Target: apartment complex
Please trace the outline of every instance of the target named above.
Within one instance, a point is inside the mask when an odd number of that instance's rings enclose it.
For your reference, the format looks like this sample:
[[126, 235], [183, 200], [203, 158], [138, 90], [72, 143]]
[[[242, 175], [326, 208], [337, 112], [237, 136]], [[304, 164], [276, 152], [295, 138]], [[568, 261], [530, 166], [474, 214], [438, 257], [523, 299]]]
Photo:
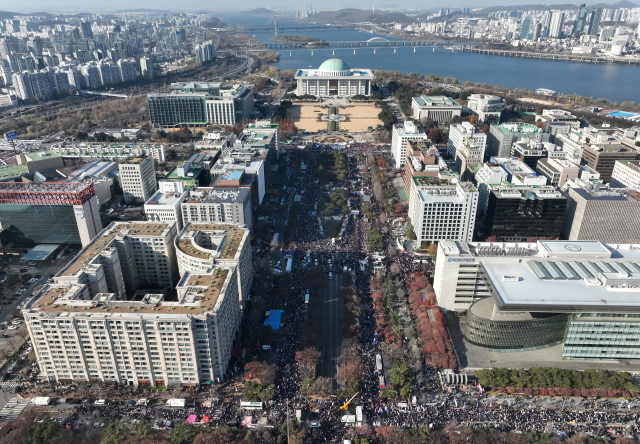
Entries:
[[60, 143], [51, 145], [51, 150], [59, 154], [64, 158], [101, 158], [115, 160], [124, 160], [133, 157], [151, 157], [159, 163], [165, 162], [165, 145], [161, 144], [118, 143], [109, 144], [109, 143]]
[[187, 223], [184, 229], [176, 239], [175, 244], [179, 271], [181, 276], [189, 273], [193, 275], [206, 274], [217, 267], [230, 268], [235, 266], [237, 278], [239, 308], [243, 309], [249, 297], [253, 277], [252, 256], [249, 230], [240, 226], [232, 224], [202, 223]]
[[483, 94], [473, 94], [468, 97], [468, 102], [467, 107], [470, 111], [472, 113], [478, 116], [479, 122], [493, 124], [499, 124], [500, 122], [501, 112], [504, 110], [506, 101], [498, 96]]
[[88, 245], [103, 228], [99, 212], [99, 204], [92, 183], [50, 183], [0, 182], [0, 229], [9, 233], [10, 242], [27, 245], [40, 244], [77, 244]]
[[123, 162], [119, 164], [120, 178], [120, 183], [123, 191], [125, 202], [129, 203], [134, 202], [146, 202], [155, 192], [157, 188], [153, 159], [152, 157], [137, 157]]
[[449, 123], [455, 117], [461, 117], [462, 106], [453, 99], [446, 96], [429, 96], [423, 95], [412, 98], [412, 117], [421, 122], [428, 119], [432, 120], [438, 123]]
[[[112, 223], [32, 298], [23, 312], [32, 340], [42, 375], [51, 380], [91, 380], [139, 385], [166, 386], [177, 384], [194, 386], [204, 381], [225, 379], [232, 346], [240, 322], [238, 270], [234, 264], [213, 264], [207, 269], [192, 273], [186, 270], [180, 279], [176, 251], [184, 247], [176, 241], [177, 232], [175, 223], [139, 222]], [[237, 240], [231, 239], [221, 246], [220, 255], [241, 259], [233, 247]], [[176, 293], [172, 301], [168, 298], [174, 286]], [[241, 252], [251, 254], [245, 245]]]
[[418, 244], [422, 242], [434, 242], [442, 240], [471, 240], [473, 236], [478, 202], [478, 193], [476, 188], [469, 182], [450, 181], [437, 178], [423, 177], [413, 177], [409, 199], [409, 208], [408, 212], [416, 235]]
[[155, 126], [168, 128], [185, 126], [190, 127], [212, 125], [233, 125], [251, 117], [254, 106], [254, 97], [252, 88], [242, 85], [193, 83], [185, 84], [171, 84], [172, 93], [155, 93], [148, 96], [151, 123]]
[[497, 125], [491, 125], [487, 145], [486, 156], [497, 156], [502, 157], [511, 155], [511, 151], [514, 143], [521, 139], [529, 139], [538, 142], [545, 142], [549, 141], [549, 135], [535, 125], [523, 123], [505, 123]]
[[405, 121], [403, 125], [395, 124], [392, 129], [392, 133], [391, 152], [394, 158], [396, 168], [401, 168], [404, 166], [407, 149], [407, 142], [417, 140], [428, 140], [427, 136], [419, 125], [415, 125], [412, 121]]
[[[182, 211], [182, 218], [185, 224], [189, 222], [198, 223], [231, 223], [246, 227], [248, 230], [252, 230], [252, 211], [250, 190], [243, 188], [233, 188], [217, 189], [209, 187], [199, 187], [188, 190], [188, 195], [183, 201], [181, 205]], [[241, 172], [231, 172], [229, 180], [236, 180], [240, 178]]]

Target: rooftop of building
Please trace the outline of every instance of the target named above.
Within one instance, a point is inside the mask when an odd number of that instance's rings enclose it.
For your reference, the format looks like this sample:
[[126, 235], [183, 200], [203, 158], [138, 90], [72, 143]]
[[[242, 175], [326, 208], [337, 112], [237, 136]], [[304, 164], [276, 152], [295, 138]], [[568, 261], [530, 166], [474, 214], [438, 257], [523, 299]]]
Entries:
[[[200, 259], [210, 259], [214, 257], [224, 260], [232, 260], [237, 258], [244, 237], [249, 235], [247, 230], [235, 224], [211, 224], [189, 223], [176, 239], [176, 245], [182, 252], [190, 256]], [[210, 240], [215, 243], [215, 249], [204, 248], [196, 243], [196, 239], [198, 232], [204, 232], [210, 234]]]
[[452, 98], [445, 96], [431, 96], [423, 95], [421, 96], [413, 97], [413, 101], [420, 107], [425, 107], [434, 108], [432, 107], [462, 108], [462, 106]]
[[615, 161], [618, 162], [624, 166], [628, 167], [636, 172], [640, 173], [640, 161], [636, 160], [619, 160]]
[[[31, 194], [34, 193], [42, 193], [43, 199], [47, 199], [45, 194], [62, 194], [66, 195], [69, 193], [82, 193], [88, 191], [93, 191], [93, 186], [88, 183], [36, 183], [14, 182], [0, 182], [0, 193], [4, 193], [0, 197], [0, 202], [4, 199], [10, 199], [10, 197], [6, 197], [8, 193], [30, 193], [28, 197], [23, 197], [21, 199], [34, 199], [38, 197], [38, 194]], [[55, 200], [50, 203], [55, 205]], [[17, 197], [19, 200], [21, 197]]]
[[171, 191], [166, 193], [158, 189], [154, 194], [145, 204], [145, 206], [150, 205], [166, 206], [170, 206], [174, 207], [179, 202], [183, 195], [179, 193]]
[[123, 165], [135, 165], [140, 164], [145, 160], [148, 158], [146, 157], [135, 157], [124, 160], [119, 164]]
[[591, 189], [579, 188], [571, 188], [572, 191], [586, 201], [621, 201], [640, 202], [640, 192], [632, 189], [620, 188], [613, 188], [603, 187], [595, 188]]
[[14, 179], [18, 179], [22, 174], [28, 173], [28, 166], [25, 164], [21, 165], [17, 165], [13, 164], [14, 165], [0, 165], [0, 182]]
[[498, 198], [501, 199], [528, 199], [532, 200], [539, 199], [558, 199], [565, 200], [568, 198], [558, 188], [548, 185], [517, 185], [510, 183], [503, 183], [491, 188], [490, 192]]
[[113, 293], [99, 293], [92, 299], [83, 299], [85, 285], [73, 285], [47, 284], [43, 289], [40, 295], [27, 309], [48, 313], [75, 313], [79, 312], [88, 316], [103, 315], [113, 313], [160, 316], [200, 314], [214, 311], [220, 296], [225, 292], [229, 282], [230, 274], [230, 269], [216, 267], [208, 274], [194, 275], [186, 272], [176, 287], [184, 289], [177, 302], [165, 302], [163, 294], [146, 293], [140, 301], [134, 301], [116, 300]]
[[494, 129], [506, 135], [521, 134], [544, 133], [542, 129], [537, 127], [536, 125], [526, 123], [522, 123], [504, 123], [496, 125], [491, 125], [491, 129]]
[[183, 176], [180, 171], [179, 172], [180, 168], [185, 168], [185, 164], [181, 166], [175, 166], [165, 175], [163, 179], [171, 180], [174, 179], [196, 179], [205, 169], [198, 166], [192, 167], [193, 166], [188, 166]]
[[48, 159], [52, 158], [61, 157], [59, 153], [55, 151], [49, 149], [47, 150], [42, 150], [33, 152], [25, 153], [24, 154], [29, 161], [36, 161]]
[[93, 239], [90, 244], [83, 248], [76, 257], [59, 272], [58, 276], [74, 276], [84, 267], [91, 264], [94, 259], [104, 250], [111, 247], [111, 241], [118, 235], [128, 236], [163, 237], [168, 234], [168, 230], [172, 224], [168, 224], [155, 222], [144, 222], [133, 221], [129, 222], [113, 222]]
[[189, 191], [189, 196], [185, 199], [184, 204], [201, 203], [227, 203], [244, 202], [249, 194], [249, 190], [243, 187], [231, 188], [196, 187]]

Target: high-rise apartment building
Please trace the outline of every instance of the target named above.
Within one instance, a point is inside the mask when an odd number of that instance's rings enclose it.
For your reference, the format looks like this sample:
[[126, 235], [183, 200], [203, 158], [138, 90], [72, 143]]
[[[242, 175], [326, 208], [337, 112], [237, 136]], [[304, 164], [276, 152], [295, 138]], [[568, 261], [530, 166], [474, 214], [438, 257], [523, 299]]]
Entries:
[[392, 133], [391, 152], [394, 158], [396, 168], [401, 168], [404, 166], [407, 149], [407, 142], [410, 140], [428, 140], [427, 135], [418, 124], [417, 125], [410, 121], [405, 121], [403, 125], [395, 124], [392, 129]]
[[561, 11], [553, 11], [550, 22], [549, 29], [549, 37], [554, 38], [562, 38], [562, 33], [564, 22], [565, 14]]
[[119, 165], [120, 175], [120, 183], [123, 190], [125, 202], [147, 202], [157, 189], [157, 183], [155, 175], [154, 165], [152, 157], [137, 157], [123, 162]]
[[242, 310], [250, 296], [249, 292], [251, 288], [253, 275], [251, 246], [250, 241], [250, 233], [248, 229], [234, 224], [206, 223], [187, 223], [175, 242], [180, 275], [183, 276], [188, 273], [195, 275], [206, 274], [217, 267], [228, 268], [235, 267], [237, 272], [238, 288], [238, 300], [240, 309]]
[[[112, 223], [112, 224], [34, 296], [23, 311], [42, 375], [50, 380], [65, 381], [100, 381], [133, 385], [167, 386], [178, 385], [195, 386], [206, 381], [220, 381], [226, 378], [231, 350], [240, 320], [237, 267], [216, 265], [206, 271], [193, 274], [187, 271], [178, 281], [174, 242], [176, 235], [175, 225], [150, 222]], [[169, 301], [165, 284], [176, 285], [177, 300]], [[157, 265], [150, 269], [153, 260]], [[147, 260], [145, 256], [156, 258]]]
[[0, 228], [11, 232], [12, 242], [29, 245], [34, 244], [81, 244], [85, 247], [103, 229], [99, 212], [99, 205], [92, 183], [27, 183], [1, 182], [0, 187]]
[[603, 9], [599, 7], [595, 7], [592, 11], [587, 32], [587, 34], [591, 36], [595, 36], [599, 34], [600, 22], [602, 18]]
[[577, 12], [576, 18], [572, 32], [575, 36], [583, 34], [585, 28], [587, 15], [587, 9], [586, 4], [581, 4]]

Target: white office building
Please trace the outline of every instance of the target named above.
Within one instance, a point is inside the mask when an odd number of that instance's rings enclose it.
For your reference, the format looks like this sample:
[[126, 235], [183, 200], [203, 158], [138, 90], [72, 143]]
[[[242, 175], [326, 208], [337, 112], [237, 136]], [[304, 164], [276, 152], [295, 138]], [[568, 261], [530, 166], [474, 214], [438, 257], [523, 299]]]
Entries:
[[451, 157], [456, 158], [457, 151], [463, 144], [467, 143], [473, 146], [483, 145], [483, 154], [486, 148], [487, 135], [469, 122], [464, 122], [460, 124], [453, 124], [450, 126], [447, 150]]
[[157, 189], [157, 184], [154, 167], [153, 157], [137, 157], [123, 162], [119, 164], [120, 178], [120, 183], [123, 190], [125, 202], [129, 203], [134, 202], [147, 202]]
[[396, 168], [400, 168], [404, 166], [407, 149], [407, 141], [412, 140], [428, 140], [427, 135], [419, 125], [415, 125], [412, 121], [405, 121], [403, 125], [395, 124], [392, 129], [392, 133], [391, 152], [394, 158]]
[[482, 217], [486, 212], [488, 201], [488, 197], [492, 186], [497, 186], [508, 181], [508, 175], [507, 171], [497, 164], [485, 163], [474, 176], [474, 180], [478, 191], [478, 207], [477, 216]]
[[297, 70], [294, 77], [296, 81], [297, 86], [295, 91], [297, 95], [311, 95], [319, 97], [334, 96], [348, 97], [356, 95], [362, 95], [366, 96], [371, 94], [371, 83], [374, 79], [373, 72], [369, 69], [352, 69], [343, 61], [339, 59], [331, 58], [322, 63], [318, 69], [301, 69]]
[[449, 123], [455, 117], [461, 117], [462, 106], [453, 99], [446, 96], [429, 96], [423, 95], [412, 98], [412, 117], [422, 123], [425, 120], [429, 119], [439, 123]]
[[165, 223], [175, 222], [177, 226], [177, 230], [180, 232], [184, 226], [183, 223], [181, 204], [188, 196], [188, 191], [186, 191], [182, 180], [162, 180], [158, 182], [158, 191], [145, 203], [144, 208], [147, 221], [155, 221]]
[[640, 190], [640, 161], [628, 160], [616, 160], [613, 169], [610, 183], [612, 187], [623, 188], [629, 188], [637, 190]]
[[197, 187], [188, 191], [188, 196], [183, 201], [181, 205], [182, 211], [182, 218], [185, 224], [189, 222], [198, 223], [230, 223], [239, 225], [245, 227], [249, 230], [252, 230], [252, 218], [251, 195], [249, 188], [221, 188]]
[[475, 224], [478, 202], [478, 192], [471, 182], [465, 182], [451, 181], [428, 177], [412, 177], [408, 211], [417, 239], [418, 245], [423, 242], [437, 242], [443, 240], [453, 240], [468, 241], [472, 240]]
[[478, 116], [478, 120], [483, 123], [498, 124], [500, 123], [501, 112], [504, 110], [506, 101], [498, 96], [483, 94], [473, 94], [468, 97], [468, 104], [467, 106], [470, 112]]

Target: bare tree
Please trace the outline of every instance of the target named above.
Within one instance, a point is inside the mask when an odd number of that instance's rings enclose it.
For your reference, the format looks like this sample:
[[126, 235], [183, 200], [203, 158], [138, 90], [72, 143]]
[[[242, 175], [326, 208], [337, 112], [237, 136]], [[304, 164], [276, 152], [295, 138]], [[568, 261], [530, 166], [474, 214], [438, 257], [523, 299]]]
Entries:
[[311, 388], [313, 393], [314, 394], [319, 397], [323, 397], [323, 398], [331, 396], [333, 393], [333, 388], [332, 379], [324, 377], [318, 377], [313, 383]]

